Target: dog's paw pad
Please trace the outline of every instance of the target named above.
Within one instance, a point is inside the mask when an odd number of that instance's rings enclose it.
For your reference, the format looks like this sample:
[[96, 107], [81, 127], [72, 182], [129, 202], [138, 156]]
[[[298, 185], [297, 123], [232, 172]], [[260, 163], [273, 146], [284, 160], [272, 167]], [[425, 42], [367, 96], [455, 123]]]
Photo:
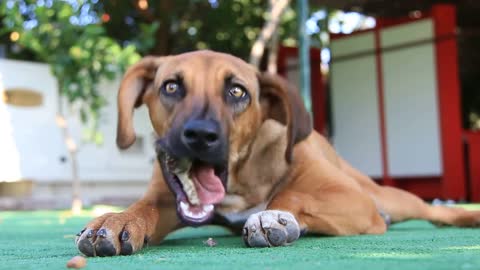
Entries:
[[287, 245], [298, 239], [300, 235], [300, 228], [294, 216], [288, 212], [276, 210], [267, 210], [251, 215], [245, 224], [243, 230], [243, 239], [246, 245], [250, 247], [267, 247]]
[[88, 239], [84, 239], [77, 241], [77, 246], [80, 252], [89, 257], [95, 256], [94, 246], [93, 246], [92, 242]]
[[101, 257], [112, 256], [116, 255], [117, 252], [115, 247], [113, 243], [107, 239], [104, 238], [100, 238], [99, 240], [98, 238], [95, 244], [96, 255]]

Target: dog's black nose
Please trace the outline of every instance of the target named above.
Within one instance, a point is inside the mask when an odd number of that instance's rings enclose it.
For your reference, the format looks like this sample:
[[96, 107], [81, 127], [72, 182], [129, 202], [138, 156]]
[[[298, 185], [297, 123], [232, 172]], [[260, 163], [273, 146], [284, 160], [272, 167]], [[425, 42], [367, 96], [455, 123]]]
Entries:
[[219, 139], [220, 135], [219, 126], [217, 122], [210, 120], [190, 120], [185, 123], [183, 128], [182, 139], [183, 143], [193, 150], [198, 151], [203, 151], [208, 150], [215, 147], [219, 145], [220, 141]]

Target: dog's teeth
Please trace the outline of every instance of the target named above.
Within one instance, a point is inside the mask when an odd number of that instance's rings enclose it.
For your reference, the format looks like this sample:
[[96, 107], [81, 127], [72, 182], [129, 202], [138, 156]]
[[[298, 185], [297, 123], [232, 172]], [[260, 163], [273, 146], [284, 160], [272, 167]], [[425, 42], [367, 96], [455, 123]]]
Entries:
[[180, 204], [182, 211], [187, 217], [195, 219], [201, 219], [207, 216], [208, 211], [205, 211], [205, 207], [210, 208], [210, 206], [213, 210], [213, 205], [207, 205], [203, 207], [204, 210], [197, 212], [193, 212], [191, 211], [189, 206], [188, 203], [181, 201]]
[[181, 209], [185, 212], [190, 212], [188, 211], [189, 207], [188, 204], [185, 202], [181, 201], [180, 204]]
[[211, 204], [207, 205], [204, 205], [203, 207], [203, 211], [206, 212], [211, 212], [214, 208], [215, 207]]
[[197, 213], [193, 213], [189, 211], [187, 211], [186, 214], [187, 215], [192, 218], [197, 219], [204, 218], [206, 216], [206, 212], [202, 211]]
[[196, 219], [202, 218], [206, 216], [206, 212], [202, 211], [200, 212], [199, 212], [195, 214], [194, 213], [194, 218], [198, 218]]
[[196, 214], [195, 214], [192, 212], [188, 210], [186, 212], [185, 210], [185, 215], [191, 218], [196, 218]]

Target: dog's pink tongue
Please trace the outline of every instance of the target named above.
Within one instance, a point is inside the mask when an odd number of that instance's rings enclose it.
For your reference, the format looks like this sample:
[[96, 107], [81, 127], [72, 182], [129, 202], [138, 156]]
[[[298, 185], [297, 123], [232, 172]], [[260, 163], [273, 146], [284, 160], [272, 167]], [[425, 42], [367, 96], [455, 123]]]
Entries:
[[196, 188], [197, 193], [199, 197], [201, 204], [205, 205], [210, 204], [214, 204], [218, 203], [223, 199], [225, 194], [225, 190], [221, 181], [214, 173], [213, 167], [205, 166], [200, 166], [192, 170], [192, 179]]

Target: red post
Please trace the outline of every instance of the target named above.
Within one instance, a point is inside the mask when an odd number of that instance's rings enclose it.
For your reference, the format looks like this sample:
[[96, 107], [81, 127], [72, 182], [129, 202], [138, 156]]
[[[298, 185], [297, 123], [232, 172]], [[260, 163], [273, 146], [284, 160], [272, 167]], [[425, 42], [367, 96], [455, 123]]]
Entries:
[[468, 146], [469, 152], [468, 156], [469, 160], [468, 164], [469, 170], [470, 182], [469, 191], [469, 195], [470, 201], [475, 202], [480, 202], [480, 132], [469, 132], [465, 135], [467, 135]]
[[432, 15], [434, 20], [435, 36], [438, 39], [435, 46], [435, 50], [437, 62], [437, 81], [442, 149], [443, 173], [442, 183], [443, 197], [451, 199], [466, 199], [466, 183], [462, 136], [461, 112], [460, 89], [458, 61], [457, 42], [455, 38], [441, 38], [443, 37], [454, 36], [456, 32], [456, 9], [454, 5], [440, 4], [432, 7]]
[[377, 78], [377, 92], [378, 98], [379, 118], [380, 138], [381, 148], [382, 168], [382, 172], [383, 176], [382, 183], [384, 185], [393, 186], [394, 184], [393, 180], [390, 175], [389, 170], [388, 154], [387, 137], [386, 123], [384, 95], [383, 63], [382, 56], [382, 50], [380, 38], [380, 32], [382, 28], [380, 21], [374, 31], [375, 43], [376, 68]]

